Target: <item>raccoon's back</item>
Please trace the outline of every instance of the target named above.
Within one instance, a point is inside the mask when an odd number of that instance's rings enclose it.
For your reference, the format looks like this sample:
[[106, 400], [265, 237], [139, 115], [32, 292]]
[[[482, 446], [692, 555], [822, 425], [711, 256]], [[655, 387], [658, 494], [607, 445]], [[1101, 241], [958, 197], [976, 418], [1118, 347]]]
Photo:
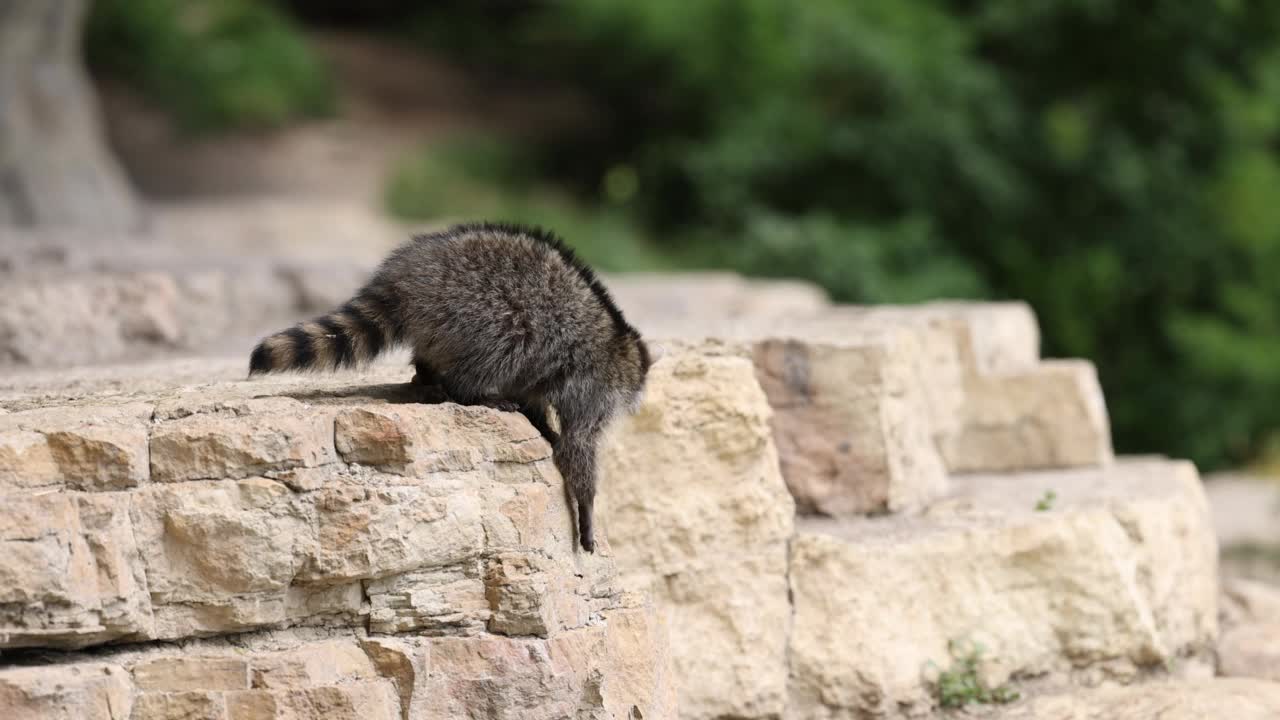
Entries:
[[612, 333], [612, 321], [608, 307], [601, 300], [598, 280], [563, 247], [524, 230], [496, 229], [492, 226], [466, 226], [446, 235], [421, 237], [407, 248], [402, 269], [387, 276], [402, 309], [406, 335], [412, 344], [449, 344], [501, 349], [517, 346], [539, 345], [561, 351], [566, 343], [588, 341], [596, 335]]
[[250, 374], [283, 370], [326, 370], [359, 365], [395, 345], [408, 344], [417, 356], [444, 368], [469, 367], [483, 379], [540, 372], [572, 357], [586, 358], [627, 327], [611, 298], [589, 268], [551, 234], [511, 225], [459, 225], [447, 231], [418, 237], [394, 251], [353, 299], [334, 312], [266, 337], [251, 354]]

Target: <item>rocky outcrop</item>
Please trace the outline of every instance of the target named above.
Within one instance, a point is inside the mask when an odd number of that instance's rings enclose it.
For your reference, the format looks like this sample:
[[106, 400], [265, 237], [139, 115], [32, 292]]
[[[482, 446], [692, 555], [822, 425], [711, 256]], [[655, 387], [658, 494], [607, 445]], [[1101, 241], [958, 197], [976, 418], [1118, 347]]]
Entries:
[[[640, 326], [656, 336], [675, 338], [680, 345], [703, 346], [703, 337], [719, 338], [726, 346], [720, 351], [750, 357], [774, 413], [773, 428], [784, 477], [801, 512], [848, 517], [867, 513], [917, 511], [946, 492], [948, 474], [1099, 466], [1113, 460], [1108, 419], [1096, 373], [1087, 361], [1040, 361], [1038, 328], [1028, 307], [1019, 303], [973, 304], [941, 303], [907, 307], [810, 306], [783, 302], [775, 314], [747, 318], [694, 316], [671, 322], [653, 311], [638, 312]], [[779, 295], [790, 290], [785, 286], [769, 290]]]
[[388, 249], [406, 238], [410, 229], [398, 227], [358, 203], [308, 203], [295, 200], [152, 207], [147, 226], [131, 231], [61, 227], [22, 229], [0, 226], [0, 282], [7, 290], [0, 302], [0, 368], [63, 368], [90, 364], [160, 358], [183, 352], [238, 353], [257, 336], [299, 319], [299, 315], [328, 311], [348, 299]]
[[[671, 617], [673, 658], [681, 679], [681, 713], [685, 718], [793, 718], [928, 717], [938, 709], [936, 674], [951, 662], [954, 646], [983, 647], [980, 674], [991, 686], [1010, 681], [1037, 698], [1041, 688], [1072, 688], [1212, 672], [1218, 635], [1217, 554], [1208, 508], [1194, 466], [1155, 458], [1114, 462], [1097, 378], [1086, 364], [1040, 361], [1034, 320], [1022, 305], [836, 309], [785, 321], [785, 330], [740, 328], [720, 342], [688, 337], [667, 343], [672, 356], [655, 367], [648, 400], [637, 416], [624, 420], [603, 457], [607, 526], [625, 584], [650, 591]], [[800, 515], [791, 523], [776, 517], [783, 487], [789, 489]]]
[[625, 421], [602, 452], [602, 512], [625, 583], [651, 594], [670, 617], [675, 671], [682, 680], [680, 701], [684, 717], [769, 717], [781, 714], [787, 694], [787, 640], [792, 613], [787, 582], [788, 543], [794, 532], [794, 507], [781, 476], [769, 429], [771, 412], [760, 386], [754, 382], [752, 364], [744, 358], [686, 353], [661, 362], [653, 368], [646, 402], [638, 415]]
[[[411, 403], [403, 360], [332, 378], [241, 381], [242, 363], [196, 362], [0, 378], [0, 700], [31, 717], [398, 718], [674, 718], [705, 720], [783, 720], [940, 717], [941, 670], [960, 662], [972, 683], [1010, 684], [1024, 699], [980, 714], [998, 718], [1200, 717], [1224, 707], [1233, 719], [1273, 715], [1272, 606], [1280, 607], [1265, 586], [1231, 583], [1220, 607], [1217, 554], [1209, 510], [1194, 466], [1157, 458], [1113, 459], [1097, 381], [1087, 364], [1040, 361], [1034, 318], [1020, 305], [833, 308], [800, 298], [757, 327], [745, 309], [727, 338], [676, 337], [653, 368], [644, 406], [615, 426], [601, 451], [600, 555], [574, 552], [567, 506], [546, 444], [521, 416], [484, 409]], [[983, 648], [966, 667], [956, 649]], [[723, 296], [762, 291], [727, 283]]]
[[[665, 625], [643, 596], [621, 591], [607, 543], [595, 556], [575, 551], [569, 513], [548, 446], [522, 416], [479, 408], [399, 402], [401, 386], [351, 387], [339, 379], [225, 383], [128, 396], [93, 394], [0, 415], [0, 654], [0, 696], [23, 717], [224, 718], [454, 718], [482, 704], [494, 718], [672, 717], [675, 692], [667, 665]], [[75, 650], [106, 645], [92, 656], [21, 653], [22, 648]]]
[[[949, 665], [951, 642], [977, 643], [993, 661], [987, 668], [989, 682], [1001, 685], [1011, 677], [1075, 676], [1079, 681], [1132, 680], [1146, 670], [1189, 658], [1208, 661], [1217, 632], [1216, 549], [1195, 470], [1187, 463], [1124, 462], [1105, 469], [956, 478], [953, 492], [922, 516], [871, 518], [849, 522], [814, 518], [799, 522], [791, 553], [790, 574], [795, 617], [790, 643], [791, 713], [795, 718], [926, 713], [935, 701], [922, 668]], [[1036, 510], [1037, 502], [1052, 490], [1056, 496], [1051, 509]]]
[[1033, 699], [1016, 708], [990, 716], [999, 720], [1149, 720], [1154, 717], [1163, 720], [1202, 720], [1208, 718], [1229, 718], [1235, 720], [1263, 720], [1280, 716], [1280, 684], [1244, 680], [1220, 679], [1185, 682], [1165, 682], [1125, 688], [1113, 687], [1081, 692], [1053, 694]]

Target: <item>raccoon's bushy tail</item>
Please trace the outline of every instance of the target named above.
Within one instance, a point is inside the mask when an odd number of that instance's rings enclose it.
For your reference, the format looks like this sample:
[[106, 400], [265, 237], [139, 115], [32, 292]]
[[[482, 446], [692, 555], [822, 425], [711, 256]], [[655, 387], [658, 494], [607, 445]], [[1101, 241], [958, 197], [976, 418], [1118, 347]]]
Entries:
[[264, 373], [291, 370], [333, 370], [344, 367], [353, 367], [373, 359], [401, 339], [402, 325], [399, 306], [388, 287], [367, 286], [338, 310], [268, 336], [257, 345], [251, 354], [249, 372], [250, 377]]

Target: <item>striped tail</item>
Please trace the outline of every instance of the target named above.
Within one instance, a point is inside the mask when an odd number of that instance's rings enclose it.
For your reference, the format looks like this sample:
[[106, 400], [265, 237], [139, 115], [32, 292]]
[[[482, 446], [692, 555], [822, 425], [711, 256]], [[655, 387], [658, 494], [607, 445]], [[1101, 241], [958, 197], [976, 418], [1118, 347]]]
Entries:
[[288, 370], [334, 370], [345, 367], [353, 367], [372, 360], [384, 350], [400, 340], [401, 325], [398, 307], [388, 292], [367, 287], [337, 310], [266, 337], [254, 348], [250, 359], [249, 376]]

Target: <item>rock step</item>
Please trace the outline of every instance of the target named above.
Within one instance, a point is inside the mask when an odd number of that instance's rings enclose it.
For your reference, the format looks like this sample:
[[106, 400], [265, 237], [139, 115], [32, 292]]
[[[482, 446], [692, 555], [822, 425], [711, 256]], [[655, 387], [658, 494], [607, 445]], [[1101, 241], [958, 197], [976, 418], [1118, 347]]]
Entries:
[[1203, 679], [1198, 681], [1162, 682], [1129, 687], [1111, 687], [1035, 697], [1002, 710], [982, 715], [992, 720], [1153, 720], [1271, 720], [1280, 716], [1280, 683], [1242, 679]]
[[816, 718], [925, 716], [935, 708], [926, 668], [948, 664], [950, 642], [978, 641], [987, 648], [984, 668], [994, 679], [1044, 677], [1082, 686], [1106, 679], [1127, 681], [1163, 672], [1166, 664], [1201, 665], [1216, 634], [1216, 552], [1207, 508], [1195, 469], [1185, 462], [1129, 459], [1105, 467], [951, 476], [945, 493], [915, 513], [842, 519], [794, 516], [770, 430], [779, 412], [754, 380], [758, 369], [748, 357], [680, 348], [653, 369], [646, 401], [637, 415], [624, 420], [602, 453], [602, 514], [625, 586], [650, 592], [671, 620], [673, 661], [679, 677], [683, 718]]
[[[1039, 361], [1038, 329], [1029, 307], [1018, 303], [943, 303], [909, 307], [832, 307], [796, 316], [763, 320], [727, 328], [708, 323], [682, 329], [674, 345], [705, 353], [735, 354], [750, 358], [775, 414], [773, 425], [784, 477], [802, 513], [842, 516], [918, 510], [946, 492], [950, 473], [1102, 466], [1113, 460], [1108, 417], [1097, 375], [1091, 363], [1067, 360]], [[704, 335], [725, 340], [706, 342], [696, 339]]]
[[[494, 717], [621, 717], [634, 705], [643, 716], [671, 717], [665, 656], [655, 642], [661, 633], [644, 597], [620, 591], [606, 537], [592, 556], [577, 550], [564, 488], [548, 445], [521, 415], [453, 404], [419, 405], [406, 396], [407, 367], [393, 385], [352, 384], [351, 376], [272, 378], [123, 393], [111, 382], [44, 384], [30, 396], [15, 388], [0, 422], [0, 707], [20, 709], [19, 717], [132, 718], [352, 717], [363, 709], [373, 717], [407, 717], [411, 706], [387, 678], [331, 682], [282, 675], [276, 684], [230, 688], [204, 685], [149, 687], [138, 676], [129, 654], [182, 668], [171, 642], [246, 633], [296, 645], [316, 636], [346, 636], [346, 652], [359, 656], [368, 640], [417, 658], [423, 717], [458, 718], [460, 705], [511, 704]], [[607, 652], [625, 659], [615, 680], [597, 660]], [[94, 660], [44, 651], [95, 647]], [[235, 650], [223, 640], [207, 640], [217, 651], [216, 666]], [[29, 407], [52, 393], [65, 405]], [[66, 689], [86, 677], [88, 688]]]
[[362, 637], [345, 633], [311, 638], [241, 635], [234, 644], [222, 639], [190, 642], [182, 647], [160, 645], [111, 650], [89, 657], [72, 654], [39, 665], [0, 667], [0, 704], [7, 720], [250, 720], [275, 718], [306, 720], [455, 720], [485, 706], [489, 717], [516, 720], [551, 720], [570, 716], [596, 720], [636, 717], [667, 719], [676, 717], [674, 687], [655, 659], [665, 657], [667, 630], [651, 608], [637, 607], [616, 611], [606, 624], [582, 628], [550, 638], [510, 637], [491, 635], [460, 637]]
[[952, 492], [918, 516], [845, 520], [800, 519], [791, 545], [790, 580], [795, 621], [790, 636], [791, 679], [789, 705], [805, 718], [852, 713], [887, 714], [931, 707], [933, 699], [921, 669], [949, 665], [949, 642], [976, 642], [986, 649], [987, 671], [995, 683], [1018, 677], [1058, 676], [1088, 684], [1104, 679], [1127, 681], [1155, 668], [1207, 657], [1217, 636], [1216, 550], [1208, 510], [1196, 471], [1190, 463], [1132, 459], [1107, 468], [953, 478]]
[[376, 632], [502, 633], [543, 635], [582, 625], [609, 605], [608, 579], [614, 571], [607, 555], [578, 557], [550, 448], [520, 415], [452, 405], [393, 404], [338, 396], [319, 406], [290, 397], [252, 397], [256, 383], [240, 382], [143, 402], [14, 412], [0, 417], [0, 576], [11, 579], [0, 592], [0, 647], [79, 647], [111, 641], [149, 641], [293, 625], [362, 626]]

